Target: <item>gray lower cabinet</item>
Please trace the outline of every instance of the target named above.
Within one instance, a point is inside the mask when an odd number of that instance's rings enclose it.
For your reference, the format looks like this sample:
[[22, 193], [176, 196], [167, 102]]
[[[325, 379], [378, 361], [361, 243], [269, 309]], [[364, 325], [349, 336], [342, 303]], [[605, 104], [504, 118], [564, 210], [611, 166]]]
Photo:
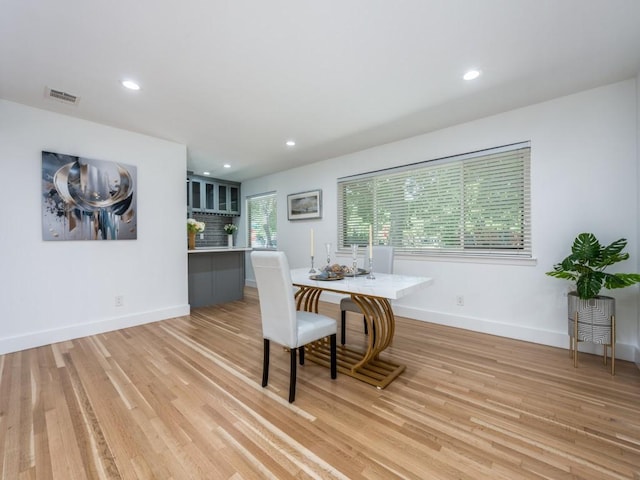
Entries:
[[245, 276], [245, 251], [219, 251], [211, 253], [203, 252], [188, 255], [188, 276], [189, 302], [191, 307], [197, 307], [217, 304], [242, 299], [244, 290]]

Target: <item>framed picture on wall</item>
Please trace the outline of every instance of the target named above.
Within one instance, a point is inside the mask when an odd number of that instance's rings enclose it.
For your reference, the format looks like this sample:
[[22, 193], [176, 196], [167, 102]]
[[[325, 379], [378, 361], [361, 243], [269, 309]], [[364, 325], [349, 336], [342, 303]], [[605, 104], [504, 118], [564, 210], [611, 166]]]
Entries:
[[322, 217], [322, 191], [321, 189], [287, 195], [288, 217], [288, 221], [296, 220], [317, 219]]
[[91, 159], [78, 156], [42, 151], [42, 225], [43, 241], [76, 240], [137, 240], [137, 217], [136, 194], [137, 170], [135, 166], [104, 160]]

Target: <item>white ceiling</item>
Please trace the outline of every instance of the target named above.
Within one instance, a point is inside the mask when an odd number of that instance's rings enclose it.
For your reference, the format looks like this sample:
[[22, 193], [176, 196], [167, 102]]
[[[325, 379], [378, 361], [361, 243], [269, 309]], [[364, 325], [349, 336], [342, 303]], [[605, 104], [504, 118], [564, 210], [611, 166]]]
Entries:
[[[603, 84], [634, 77], [640, 70], [640, 0], [133, 0], [0, 0], [0, 98], [186, 144], [189, 168], [197, 173], [207, 170], [215, 177], [239, 181], [359, 150]], [[44, 97], [45, 86], [80, 96], [79, 104], [72, 107]], [[475, 82], [464, 82], [461, 75], [472, 66], [484, 72]], [[119, 82], [127, 77], [139, 81], [142, 91], [126, 91]], [[285, 141], [292, 138], [298, 143], [294, 148], [285, 147]]]

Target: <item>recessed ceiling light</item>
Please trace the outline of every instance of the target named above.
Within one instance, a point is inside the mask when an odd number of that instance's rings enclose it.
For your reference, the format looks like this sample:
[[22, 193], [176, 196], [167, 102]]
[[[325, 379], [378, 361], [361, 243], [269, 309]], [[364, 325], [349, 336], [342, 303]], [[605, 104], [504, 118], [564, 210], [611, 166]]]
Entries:
[[210, 172], [208, 171], [204, 171], [203, 174], [206, 175], [210, 175]]
[[288, 140], [286, 143], [287, 146], [291, 147], [296, 145], [296, 142], [293, 140]]
[[224, 164], [223, 167], [226, 168], [231, 168], [231, 165], [229, 164]]
[[481, 72], [478, 70], [469, 70], [464, 74], [463, 79], [468, 81], [473, 80], [479, 77]]
[[125, 80], [121, 82], [124, 87], [131, 90], [140, 90], [140, 86], [136, 82], [129, 80]]

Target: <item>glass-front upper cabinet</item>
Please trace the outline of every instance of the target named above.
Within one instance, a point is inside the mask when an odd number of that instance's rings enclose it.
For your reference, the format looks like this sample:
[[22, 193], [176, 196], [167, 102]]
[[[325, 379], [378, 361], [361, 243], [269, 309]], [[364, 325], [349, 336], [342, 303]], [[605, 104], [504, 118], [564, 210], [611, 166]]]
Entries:
[[201, 184], [199, 181], [192, 178], [187, 178], [187, 198], [189, 209], [195, 211], [201, 211]]
[[218, 207], [219, 212], [235, 215], [240, 215], [240, 185], [227, 183], [228, 184], [218, 184], [218, 198], [219, 202]]
[[220, 184], [217, 186], [218, 190], [218, 210], [222, 212], [228, 211], [228, 201], [227, 203], [228, 185]]
[[216, 184], [209, 182], [204, 182], [204, 191], [205, 195], [204, 210], [207, 211], [216, 211], [215, 200], [215, 192]]
[[190, 175], [187, 177], [187, 193], [188, 209], [189, 213], [194, 212], [200, 212], [216, 214], [240, 215], [240, 184], [227, 182], [220, 180]]
[[239, 198], [240, 190], [239, 186], [229, 186], [229, 212], [240, 215], [240, 200]]

